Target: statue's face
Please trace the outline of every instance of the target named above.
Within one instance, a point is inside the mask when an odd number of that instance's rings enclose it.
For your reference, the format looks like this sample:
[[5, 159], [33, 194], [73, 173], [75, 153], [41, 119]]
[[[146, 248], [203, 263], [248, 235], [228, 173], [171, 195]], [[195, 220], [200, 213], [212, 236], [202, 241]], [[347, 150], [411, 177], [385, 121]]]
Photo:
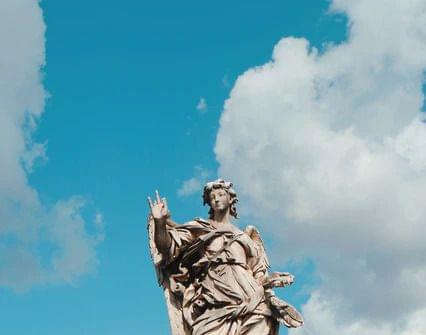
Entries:
[[222, 189], [213, 189], [210, 193], [210, 205], [214, 212], [215, 211], [222, 211], [228, 209], [230, 205], [230, 198], [229, 193]]

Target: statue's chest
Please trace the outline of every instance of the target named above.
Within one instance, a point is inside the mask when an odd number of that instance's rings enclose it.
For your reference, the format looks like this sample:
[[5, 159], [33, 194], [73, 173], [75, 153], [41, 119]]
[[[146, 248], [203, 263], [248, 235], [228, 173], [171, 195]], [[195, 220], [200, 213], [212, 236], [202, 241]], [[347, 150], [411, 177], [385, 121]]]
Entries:
[[235, 261], [243, 263], [247, 262], [246, 261], [246, 254], [245, 249], [240, 238], [237, 240], [232, 241], [232, 237], [224, 236], [223, 235], [213, 238], [207, 246], [206, 250], [207, 256], [217, 255], [218, 252], [221, 258], [231, 258], [235, 259]]

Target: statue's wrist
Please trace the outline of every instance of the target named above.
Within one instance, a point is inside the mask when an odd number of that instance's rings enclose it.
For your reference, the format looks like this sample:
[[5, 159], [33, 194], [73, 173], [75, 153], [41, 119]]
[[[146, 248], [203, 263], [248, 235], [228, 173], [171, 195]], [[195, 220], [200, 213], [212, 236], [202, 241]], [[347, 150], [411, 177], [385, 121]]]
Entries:
[[166, 225], [168, 217], [167, 219], [167, 217], [164, 217], [160, 218], [154, 218], [155, 223], [161, 225]]

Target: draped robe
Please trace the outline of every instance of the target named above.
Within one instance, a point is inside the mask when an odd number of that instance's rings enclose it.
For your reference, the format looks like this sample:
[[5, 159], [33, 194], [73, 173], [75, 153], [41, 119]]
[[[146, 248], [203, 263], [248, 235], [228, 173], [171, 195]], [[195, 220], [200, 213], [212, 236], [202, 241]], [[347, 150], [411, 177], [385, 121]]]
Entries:
[[[167, 229], [172, 241], [170, 248], [167, 253], [160, 253], [156, 250], [151, 250], [158, 271], [160, 283], [165, 287], [172, 327], [172, 335], [278, 335], [278, 322], [271, 316], [271, 311], [264, 297], [264, 289], [259, 281], [264, 277], [269, 265], [264, 250], [250, 236], [231, 224], [216, 228], [208, 221], [197, 219], [186, 224], [174, 226], [168, 224]], [[151, 249], [155, 248], [153, 241], [153, 232], [154, 226], [151, 222], [150, 234], [151, 238]]]

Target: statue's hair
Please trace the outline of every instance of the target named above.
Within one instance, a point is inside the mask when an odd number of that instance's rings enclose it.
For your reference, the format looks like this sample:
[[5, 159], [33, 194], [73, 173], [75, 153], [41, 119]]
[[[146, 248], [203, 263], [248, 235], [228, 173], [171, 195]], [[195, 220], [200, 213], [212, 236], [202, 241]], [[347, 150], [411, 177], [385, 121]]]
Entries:
[[222, 179], [218, 179], [208, 183], [204, 186], [203, 197], [202, 195], [203, 201], [203, 205], [209, 204], [210, 208], [209, 213], [209, 218], [212, 219], [214, 213], [210, 201], [211, 201], [210, 197], [210, 193], [215, 189], [223, 189], [229, 194], [230, 198], [230, 213], [233, 217], [238, 218], [237, 210], [236, 208], [236, 204], [238, 201], [237, 194], [232, 187], [233, 186], [232, 182], [229, 182]]

